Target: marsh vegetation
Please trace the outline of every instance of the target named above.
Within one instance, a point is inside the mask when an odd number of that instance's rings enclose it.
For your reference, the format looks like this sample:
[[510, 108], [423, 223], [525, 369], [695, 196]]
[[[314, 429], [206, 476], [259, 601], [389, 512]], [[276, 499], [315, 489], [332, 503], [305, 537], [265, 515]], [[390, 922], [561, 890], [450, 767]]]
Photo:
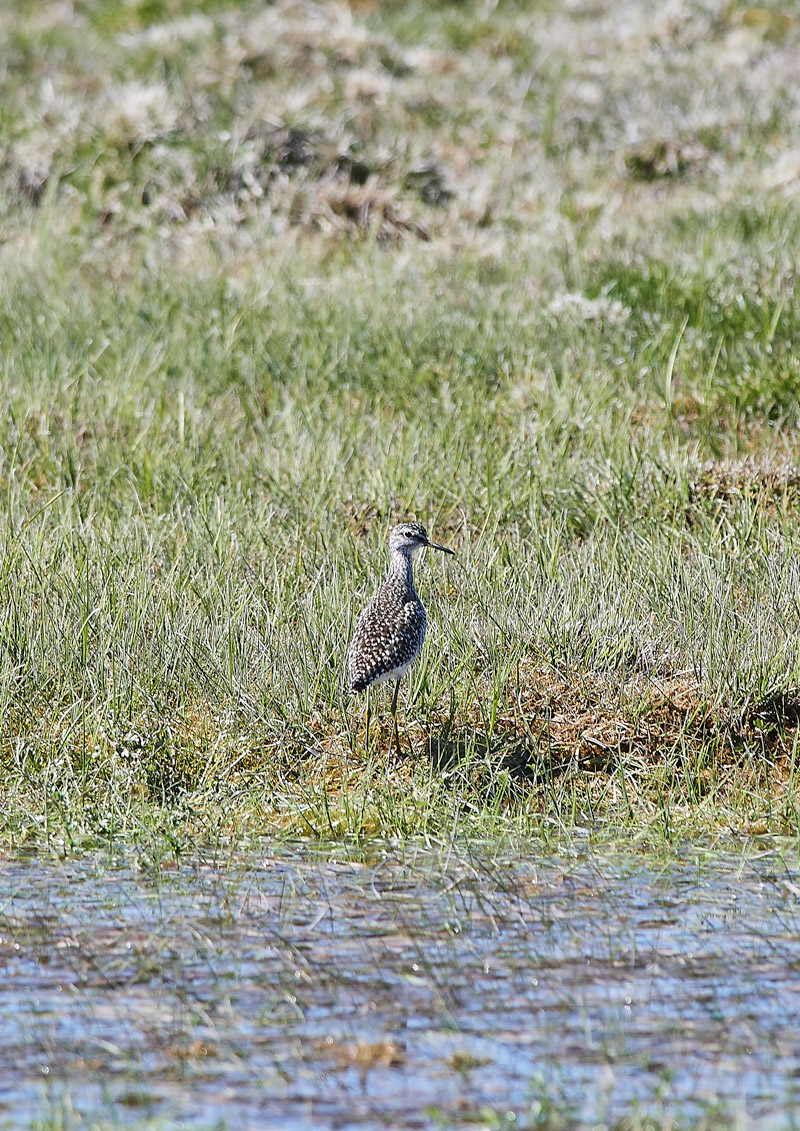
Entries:
[[[264, 1126], [270, 1103], [280, 1126], [706, 1128], [797, 1125], [797, 755], [800, 736], [800, 467], [800, 311], [794, 294], [800, 238], [800, 112], [796, 77], [800, 22], [779, 4], [697, 0], [235, 3], [230, 0], [9, 0], [0, 11], [0, 809], [0, 1127]], [[388, 714], [366, 744], [359, 707], [344, 695], [343, 659], [355, 618], [384, 572], [387, 528], [413, 517], [458, 558], [420, 562], [416, 579], [430, 617], [429, 638], [400, 698], [407, 757], [387, 762]]]
[[[684, 828], [794, 831], [798, 698], [798, 308], [795, 298], [799, 126], [792, 66], [800, 30], [779, 8], [728, 4], [254, 4], [96, 1], [19, 3], [3, 8], [0, 349], [2, 369], [0, 704], [4, 842], [80, 843], [159, 826], [178, 843], [214, 828], [319, 836], [564, 829], [605, 820], [659, 836]], [[414, 516], [459, 552], [457, 566], [429, 563], [419, 578], [434, 628], [401, 707], [415, 754], [384, 772], [388, 727], [368, 751], [342, 691], [342, 658], [355, 615], [383, 571], [387, 525]]]

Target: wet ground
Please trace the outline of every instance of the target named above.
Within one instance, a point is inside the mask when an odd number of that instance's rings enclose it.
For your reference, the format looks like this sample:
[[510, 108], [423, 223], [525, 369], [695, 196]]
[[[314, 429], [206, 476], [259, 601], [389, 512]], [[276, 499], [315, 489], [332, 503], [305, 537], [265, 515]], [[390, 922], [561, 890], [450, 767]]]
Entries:
[[656, 862], [588, 849], [560, 857], [500, 855], [464, 846], [441, 852], [377, 845], [368, 850], [268, 847], [254, 856], [155, 866], [101, 856], [66, 860], [7, 858], [0, 862], [0, 1127], [166, 1126], [293, 1129], [614, 1126], [729, 1125], [790, 1128], [800, 1105], [800, 880], [796, 857], [739, 845], [722, 854], [687, 852]]

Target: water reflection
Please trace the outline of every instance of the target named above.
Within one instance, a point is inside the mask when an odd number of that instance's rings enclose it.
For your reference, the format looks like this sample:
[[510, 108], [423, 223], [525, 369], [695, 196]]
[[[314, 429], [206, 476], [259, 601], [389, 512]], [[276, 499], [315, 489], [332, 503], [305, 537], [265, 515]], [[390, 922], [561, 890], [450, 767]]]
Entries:
[[149, 869], [98, 858], [66, 861], [8, 859], [0, 865], [0, 1123], [15, 1127], [59, 1104], [74, 1109], [75, 1126], [97, 1114], [133, 1125], [150, 1119], [245, 1128], [496, 1126], [532, 1126], [548, 1115], [599, 1127], [649, 1112], [659, 1126], [715, 1108], [775, 1127], [789, 1126], [800, 1091], [798, 873], [777, 853], [674, 858], [656, 865], [618, 856], [502, 858], [461, 846], [442, 854], [377, 845], [353, 858], [341, 849], [324, 853], [300, 846], [229, 861]]

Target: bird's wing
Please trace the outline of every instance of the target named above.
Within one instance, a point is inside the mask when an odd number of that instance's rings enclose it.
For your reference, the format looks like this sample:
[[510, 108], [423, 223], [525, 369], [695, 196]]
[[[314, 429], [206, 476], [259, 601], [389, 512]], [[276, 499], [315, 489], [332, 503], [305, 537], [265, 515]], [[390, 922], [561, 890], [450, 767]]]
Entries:
[[420, 648], [425, 634], [426, 618], [424, 609], [419, 601], [407, 601], [391, 617], [379, 601], [373, 600], [365, 609], [358, 621], [347, 655], [347, 664], [351, 687], [355, 691], [361, 691], [383, 675], [413, 660]]

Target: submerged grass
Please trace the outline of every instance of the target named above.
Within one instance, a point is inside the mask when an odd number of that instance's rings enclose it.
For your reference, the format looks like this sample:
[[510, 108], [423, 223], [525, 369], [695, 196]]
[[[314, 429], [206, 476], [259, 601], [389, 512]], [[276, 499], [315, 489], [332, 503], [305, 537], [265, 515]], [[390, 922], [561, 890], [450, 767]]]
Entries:
[[693, 843], [642, 858], [622, 843], [607, 851], [584, 839], [555, 858], [545, 846], [452, 841], [432, 850], [417, 841], [256, 846], [253, 852], [212, 853], [195, 844], [181, 862], [147, 859], [123, 845], [63, 861], [42, 855], [3, 860], [4, 902], [0, 912], [0, 953], [5, 981], [6, 1039], [2, 1048], [7, 1124], [46, 1128], [269, 1125], [278, 1127], [331, 1126], [341, 1117], [361, 1126], [615, 1128], [648, 1129], [745, 1127], [769, 1117], [774, 1127], [792, 1128], [797, 1061], [792, 1040], [798, 1017], [793, 988], [797, 953], [797, 846], [740, 845], [721, 854]]
[[[624, 5], [614, 17], [580, 6], [383, 6], [114, 4], [11, 6], [2, 116], [0, 354], [2, 362], [0, 709], [4, 841], [15, 844], [54, 837], [69, 844], [157, 828], [178, 845], [186, 836], [263, 832], [313, 836], [561, 834], [577, 825], [625, 825], [647, 838], [701, 829], [797, 832], [796, 775], [800, 675], [796, 504], [800, 318], [793, 293], [799, 223], [796, 203], [798, 129], [785, 63], [799, 36], [792, 20], [708, 3], [672, 23], [659, 5]], [[459, 553], [455, 564], [423, 563], [418, 579], [433, 627], [401, 712], [411, 756], [385, 767], [388, 722], [367, 749], [358, 710], [343, 694], [342, 655], [355, 617], [383, 571], [387, 526], [412, 515]]]

